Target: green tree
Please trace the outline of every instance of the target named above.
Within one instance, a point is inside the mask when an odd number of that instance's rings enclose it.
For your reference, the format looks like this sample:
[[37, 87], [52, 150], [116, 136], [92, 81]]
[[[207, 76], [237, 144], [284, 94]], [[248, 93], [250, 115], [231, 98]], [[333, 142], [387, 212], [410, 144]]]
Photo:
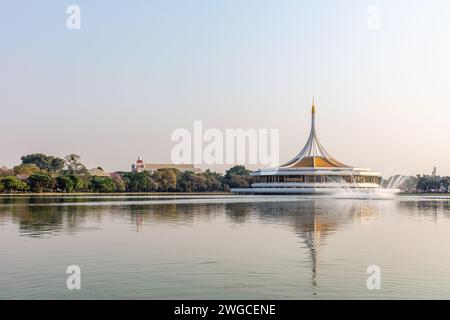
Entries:
[[80, 162], [81, 156], [75, 154], [71, 154], [66, 156], [64, 160], [67, 171], [69, 174], [73, 174], [78, 175], [87, 173], [87, 170], [85, 166]]
[[71, 174], [67, 175], [74, 181], [74, 191], [81, 192], [86, 192], [90, 190], [90, 186], [91, 178], [89, 175], [69, 175]]
[[177, 188], [176, 186], [177, 191], [182, 192], [193, 192], [194, 190], [194, 185], [195, 173], [191, 171], [183, 171], [185, 172], [180, 172], [177, 177]]
[[440, 181], [441, 187], [441, 191], [443, 192], [447, 192], [449, 191], [450, 183], [450, 177], [446, 176], [448, 177], [442, 177]]
[[450, 181], [450, 177], [444, 177], [432, 175], [421, 175], [423, 176], [418, 175], [417, 178], [416, 191], [419, 192], [427, 193], [432, 192], [445, 192], [445, 193], [449, 192]]
[[111, 175], [111, 177], [114, 183], [115, 187], [115, 191], [118, 192], [124, 192], [125, 190], [125, 185], [124, 180], [123, 180], [121, 175], [115, 173]]
[[211, 172], [208, 168], [203, 174], [202, 172], [203, 175], [206, 179], [205, 183], [207, 187], [207, 191], [223, 191], [223, 188], [222, 177], [219, 173], [213, 172]]
[[207, 181], [206, 177], [202, 174], [201, 173], [195, 175], [193, 181], [193, 188], [194, 192], [201, 192], [210, 191], [209, 189], [208, 191]]
[[40, 173], [35, 173], [29, 176], [28, 181], [31, 191], [39, 193], [46, 191], [52, 191], [55, 182], [51, 175], [45, 172], [38, 172]]
[[125, 184], [126, 191], [133, 192], [148, 192], [157, 190], [157, 186], [155, 181], [153, 177], [147, 172], [140, 172], [138, 173], [132, 172], [130, 173], [126, 173], [122, 174], [122, 178]]
[[176, 190], [177, 182], [177, 171], [179, 170], [167, 168], [161, 168], [163, 169], [158, 169], [153, 175], [154, 181], [156, 182], [158, 191], [166, 192], [169, 191], [174, 191]]
[[14, 167], [14, 171], [16, 175], [24, 175], [28, 177], [29, 176], [33, 174], [41, 171], [41, 169], [35, 164], [27, 163], [29, 164], [21, 164], [17, 166]]
[[413, 192], [415, 191], [417, 187], [418, 179], [416, 176], [407, 176], [405, 177], [404, 177], [400, 184], [398, 186], [399, 189], [406, 192]]
[[23, 192], [28, 190], [28, 186], [27, 183], [21, 180], [14, 176], [6, 176], [0, 178], [0, 184], [2, 187], [2, 191], [5, 192], [9, 193], [16, 192]]
[[71, 177], [66, 175], [64, 175], [56, 177], [56, 188], [63, 192], [65, 192], [70, 193], [74, 191], [75, 187], [75, 181]]
[[241, 165], [237, 165], [229, 169], [226, 173], [223, 179], [224, 183], [225, 184], [230, 188], [245, 188], [250, 186], [251, 182], [250, 170], [246, 169], [245, 167]]
[[32, 154], [26, 155], [21, 157], [22, 164], [34, 164], [41, 169], [50, 172], [57, 172], [64, 168], [64, 160], [57, 157], [51, 156], [46, 155], [41, 153], [35, 153], [37, 154]]
[[94, 192], [107, 193], [114, 192], [116, 187], [114, 182], [112, 178], [108, 177], [91, 176], [91, 191]]
[[207, 191], [211, 192], [216, 191], [224, 191], [222, 180], [222, 176], [218, 173], [207, 170], [205, 172], [199, 173], [195, 173], [191, 171], [177, 172], [176, 191], [183, 192], [202, 192]]

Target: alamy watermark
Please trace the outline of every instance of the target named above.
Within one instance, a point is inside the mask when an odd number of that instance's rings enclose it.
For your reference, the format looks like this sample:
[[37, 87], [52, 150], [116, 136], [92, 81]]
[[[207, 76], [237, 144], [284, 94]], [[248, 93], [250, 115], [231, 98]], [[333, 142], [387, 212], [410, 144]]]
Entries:
[[226, 129], [224, 132], [216, 128], [211, 128], [204, 130], [203, 121], [194, 121], [193, 133], [187, 129], [179, 128], [173, 131], [171, 135], [171, 141], [178, 142], [173, 147], [171, 153], [171, 161], [176, 164], [204, 164], [208, 165], [219, 164], [252, 164], [269, 165], [273, 167], [279, 165], [279, 129]]
[[66, 273], [71, 275], [66, 279], [66, 288], [70, 290], [72, 290], [77, 289], [77, 290], [81, 289], [81, 268], [77, 265], [69, 265], [66, 270]]
[[70, 15], [66, 18], [66, 25], [67, 29], [72, 30], [77, 30], [81, 29], [81, 10], [79, 6], [77, 5], [69, 5], [66, 9], [66, 13]]
[[369, 276], [367, 279], [366, 284], [368, 289], [371, 290], [377, 289], [381, 289], [381, 270], [379, 266], [375, 265], [371, 265], [367, 267], [366, 272]]
[[367, 16], [366, 21], [366, 27], [371, 30], [380, 30], [381, 28], [381, 9], [379, 6], [375, 5], [371, 5], [367, 7], [366, 12]]

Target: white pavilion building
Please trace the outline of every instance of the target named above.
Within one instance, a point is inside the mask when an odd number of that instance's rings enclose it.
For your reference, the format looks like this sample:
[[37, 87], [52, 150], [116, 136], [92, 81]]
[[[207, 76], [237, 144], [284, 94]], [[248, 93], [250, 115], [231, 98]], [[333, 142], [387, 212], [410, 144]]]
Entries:
[[[380, 190], [381, 178], [381, 174], [370, 169], [353, 167], [342, 163], [333, 158], [324, 148], [320, 142], [317, 136], [315, 124], [316, 108], [313, 100], [311, 115], [311, 129], [308, 140], [300, 152], [290, 161], [279, 167], [274, 168], [260, 169], [251, 173], [252, 181], [250, 188], [242, 188], [232, 189], [231, 191], [238, 194], [329, 194], [343, 192], [356, 191], [365, 193]], [[389, 190], [390, 193], [397, 193], [399, 190]]]

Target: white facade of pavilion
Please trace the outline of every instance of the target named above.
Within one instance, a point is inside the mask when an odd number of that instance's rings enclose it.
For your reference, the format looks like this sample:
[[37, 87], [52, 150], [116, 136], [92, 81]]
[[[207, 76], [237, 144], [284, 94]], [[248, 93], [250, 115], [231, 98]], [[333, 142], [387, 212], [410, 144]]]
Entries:
[[278, 167], [274, 168], [262, 169], [252, 172], [252, 181], [251, 188], [232, 189], [231, 191], [240, 194], [278, 194], [307, 193], [311, 194], [332, 193], [356, 189], [361, 190], [372, 190], [380, 188], [381, 178], [380, 173], [370, 170], [372, 169], [352, 167], [344, 164], [336, 160], [327, 152], [318, 139], [316, 131], [316, 107], [313, 99], [311, 114], [311, 130], [307, 141], [305, 145], [297, 155], [290, 161]]

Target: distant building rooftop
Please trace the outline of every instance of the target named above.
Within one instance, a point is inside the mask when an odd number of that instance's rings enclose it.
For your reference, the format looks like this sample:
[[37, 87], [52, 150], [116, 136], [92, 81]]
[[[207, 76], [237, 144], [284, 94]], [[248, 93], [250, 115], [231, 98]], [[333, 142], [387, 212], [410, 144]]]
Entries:
[[110, 174], [99, 168], [95, 168], [88, 170], [88, 173], [92, 176], [109, 177], [110, 175]]
[[141, 157], [139, 157], [135, 164], [132, 165], [132, 172], [155, 171], [166, 168], [167, 169], [176, 169], [182, 172], [186, 171], [190, 171], [198, 173], [201, 172], [201, 168], [197, 168], [192, 164], [182, 164], [160, 163], [144, 163]]

